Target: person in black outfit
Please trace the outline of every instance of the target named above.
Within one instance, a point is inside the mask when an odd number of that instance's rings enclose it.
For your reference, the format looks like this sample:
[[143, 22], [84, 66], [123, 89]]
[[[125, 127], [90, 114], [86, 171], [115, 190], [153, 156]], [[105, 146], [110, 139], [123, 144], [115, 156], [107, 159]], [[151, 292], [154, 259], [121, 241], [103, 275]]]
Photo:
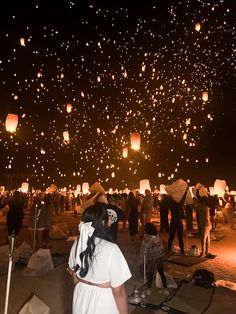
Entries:
[[106, 204], [108, 214], [111, 218], [112, 222], [109, 229], [109, 232], [108, 232], [111, 236], [115, 243], [117, 243], [118, 237], [118, 223], [119, 221], [123, 221], [124, 218], [122, 210], [116, 204], [116, 200], [110, 195], [108, 195], [108, 200], [109, 204]]
[[129, 230], [131, 241], [138, 240], [138, 227], [139, 211], [138, 213], [139, 200], [134, 196], [133, 192], [130, 192], [128, 196], [127, 203], [128, 218], [129, 224]]
[[168, 215], [170, 203], [169, 197], [165, 194], [164, 195], [163, 193], [162, 198], [158, 203], [159, 203], [160, 211], [160, 233], [167, 232], [169, 232], [169, 226]]
[[172, 198], [170, 198], [170, 205], [171, 217], [170, 230], [168, 242], [168, 250], [170, 253], [175, 234], [177, 232], [178, 239], [180, 248], [181, 249], [181, 253], [184, 254], [184, 250], [183, 233], [183, 228], [182, 219], [185, 218], [184, 215], [183, 206], [186, 196], [188, 187], [179, 203], [178, 203]]
[[[18, 236], [18, 234], [22, 225], [22, 223], [24, 216], [24, 210], [23, 212], [24, 206], [24, 200], [21, 192], [17, 191], [14, 191], [13, 195], [9, 202], [9, 210], [7, 214], [7, 222], [8, 236], [12, 236], [13, 231], [15, 236]], [[16, 244], [17, 242], [17, 237], [16, 239]]]

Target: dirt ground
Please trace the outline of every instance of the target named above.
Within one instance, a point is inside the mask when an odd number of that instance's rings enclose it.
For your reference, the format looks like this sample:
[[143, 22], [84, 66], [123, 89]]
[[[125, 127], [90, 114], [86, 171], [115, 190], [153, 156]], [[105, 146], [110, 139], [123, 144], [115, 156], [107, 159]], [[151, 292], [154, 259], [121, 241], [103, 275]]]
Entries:
[[[54, 256], [54, 269], [43, 276], [32, 277], [23, 275], [24, 266], [16, 268], [12, 273], [9, 301], [9, 309], [8, 314], [16, 314], [26, 301], [34, 294], [41, 298], [50, 308], [52, 314], [70, 314], [73, 290], [73, 286], [71, 280], [66, 271], [68, 256], [73, 242], [65, 239], [55, 240], [50, 239], [49, 245], [52, 256]], [[215, 231], [212, 232], [212, 238], [217, 240], [211, 242], [211, 253], [217, 255], [215, 259], [211, 259], [190, 267], [179, 266], [168, 262], [165, 263], [165, 271], [178, 280], [190, 278], [195, 270], [201, 268], [206, 268], [214, 273], [216, 280], [220, 279], [230, 281], [236, 283], [236, 252], [235, 248], [236, 238], [236, 231], [231, 229], [226, 225], [220, 223]], [[118, 243], [126, 258], [130, 267], [133, 276], [126, 284], [127, 295], [131, 294], [135, 286], [140, 287], [143, 283], [143, 279], [137, 276], [137, 249], [129, 239], [128, 225], [124, 231], [120, 223], [119, 228]], [[61, 222], [65, 222], [69, 228], [70, 236], [75, 236], [78, 232], [79, 217], [75, 217], [69, 213], [54, 217], [54, 224]], [[0, 279], [0, 311], [2, 314], [4, 309], [7, 273], [7, 267], [6, 270], [1, 272]], [[6, 229], [5, 220], [0, 220], [0, 246], [5, 245], [7, 236]], [[26, 219], [20, 235], [20, 241], [29, 241], [29, 232]], [[129, 306], [130, 313], [162, 313], [162, 311], [155, 312], [150, 310], [137, 308]], [[193, 244], [201, 245], [198, 237], [190, 237], [185, 244], [189, 247]], [[159, 222], [159, 217], [155, 216], [153, 220], [158, 228]], [[162, 234], [163, 240], [167, 242], [168, 234]], [[219, 305], [216, 313], [222, 313]], [[174, 244], [178, 245], [176, 238]]]

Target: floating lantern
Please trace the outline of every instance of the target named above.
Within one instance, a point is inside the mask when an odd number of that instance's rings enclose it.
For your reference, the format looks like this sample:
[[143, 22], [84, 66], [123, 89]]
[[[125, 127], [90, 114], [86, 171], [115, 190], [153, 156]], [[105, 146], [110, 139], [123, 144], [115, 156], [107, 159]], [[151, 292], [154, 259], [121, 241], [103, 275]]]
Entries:
[[42, 149], [40, 150], [41, 154], [45, 155], [44, 154], [46, 153], [44, 149]]
[[71, 113], [73, 107], [71, 103], [67, 103], [66, 107], [66, 111], [69, 113]]
[[82, 184], [82, 190], [83, 194], [88, 194], [89, 190], [89, 183], [85, 182]]
[[209, 92], [206, 91], [202, 92], [202, 100], [206, 102], [207, 100], [208, 102], [208, 93]]
[[136, 132], [137, 133], [132, 133], [131, 136], [131, 149], [138, 150], [140, 149], [141, 139], [140, 133]]
[[64, 131], [63, 134], [64, 141], [67, 142], [70, 140], [69, 137], [69, 132], [68, 131]]
[[76, 190], [79, 194], [81, 191], [81, 185], [79, 183], [76, 187]]
[[165, 186], [166, 185], [162, 184], [160, 186], [160, 194], [167, 194], [166, 189], [165, 191]]
[[25, 38], [21, 37], [23, 38], [20, 38], [20, 44], [21, 46], [25, 46]]
[[140, 181], [140, 193], [143, 194], [144, 194], [146, 189], [151, 190], [150, 188], [150, 184], [149, 179], [144, 179]]
[[18, 123], [18, 115], [14, 114], [8, 114], [6, 118], [5, 124], [6, 128], [7, 131], [11, 133], [14, 133], [16, 130]]
[[126, 147], [127, 148], [123, 148], [123, 157], [126, 158], [128, 157], [128, 148]]
[[223, 197], [225, 193], [227, 186], [226, 181], [224, 180], [216, 179], [214, 183], [214, 194], [217, 194], [219, 198], [220, 197]]
[[29, 184], [30, 183], [24, 182], [21, 184], [21, 190], [23, 193], [27, 193], [28, 192]]
[[195, 29], [198, 33], [201, 29], [201, 25], [198, 21], [195, 25]]

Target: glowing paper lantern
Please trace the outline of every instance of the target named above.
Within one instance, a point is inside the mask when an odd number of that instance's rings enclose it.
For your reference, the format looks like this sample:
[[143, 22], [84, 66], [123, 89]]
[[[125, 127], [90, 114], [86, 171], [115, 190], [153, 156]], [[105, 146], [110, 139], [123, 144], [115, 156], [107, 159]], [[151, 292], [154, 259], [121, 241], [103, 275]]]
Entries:
[[123, 157], [126, 158], [128, 157], [128, 148], [123, 148]]
[[202, 100], [206, 102], [207, 100], [208, 102], [208, 93], [209, 92], [206, 91], [202, 92]]
[[14, 133], [16, 130], [18, 123], [18, 115], [14, 114], [8, 114], [6, 118], [5, 124], [6, 128], [7, 131], [11, 133]]
[[220, 197], [223, 197], [225, 193], [227, 186], [226, 181], [224, 180], [216, 179], [214, 183], [214, 194], [217, 194], [219, 198]]
[[53, 193], [57, 191], [58, 189], [56, 185], [55, 184], [51, 184], [46, 190], [46, 193]]
[[123, 191], [123, 193], [129, 194], [130, 190], [127, 188], [126, 187]]
[[21, 46], [25, 46], [25, 38], [21, 37], [23, 38], [20, 38], [20, 44]]
[[201, 29], [201, 25], [198, 21], [195, 25], [195, 29], [198, 33]]
[[167, 194], [166, 189], [165, 191], [165, 186], [166, 185], [162, 184], [160, 186], [160, 193], [163, 194]]
[[146, 189], [151, 190], [150, 185], [149, 179], [143, 179], [145, 180], [141, 180], [140, 183], [140, 193], [143, 194], [144, 194]]
[[140, 133], [136, 132], [134, 133], [132, 133], [131, 136], [131, 149], [138, 150], [140, 149], [141, 139]]
[[175, 181], [170, 185], [166, 186], [165, 189], [168, 195], [172, 196], [173, 199], [178, 203], [179, 203], [186, 190], [188, 186], [187, 182], [181, 179], [179, 179]]
[[68, 131], [64, 131], [63, 134], [64, 141], [67, 142], [70, 140], [69, 137], [69, 132]]
[[81, 185], [79, 183], [76, 187], [76, 191], [80, 193], [81, 191]]
[[215, 194], [214, 191], [214, 187], [209, 187], [209, 189], [210, 195], [214, 195]]
[[21, 185], [21, 190], [23, 193], [27, 193], [28, 192], [29, 184], [27, 182], [23, 182]]
[[71, 103], [67, 103], [66, 108], [67, 112], [70, 113], [71, 113], [73, 107]]
[[82, 184], [82, 190], [83, 194], [87, 194], [89, 191], [89, 183], [85, 182]]

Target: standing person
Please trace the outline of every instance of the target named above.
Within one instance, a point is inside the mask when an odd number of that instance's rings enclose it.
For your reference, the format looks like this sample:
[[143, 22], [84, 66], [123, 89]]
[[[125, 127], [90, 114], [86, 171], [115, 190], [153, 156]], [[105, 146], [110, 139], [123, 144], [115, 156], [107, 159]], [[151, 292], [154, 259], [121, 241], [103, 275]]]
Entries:
[[127, 194], [125, 193], [124, 192], [121, 196], [120, 203], [120, 207], [123, 213], [123, 230], [127, 229], [126, 228], [127, 216]]
[[142, 227], [143, 231], [146, 223], [151, 221], [153, 208], [153, 202], [154, 204], [153, 198], [149, 189], [146, 189], [145, 191], [145, 195], [141, 205], [141, 210], [140, 215]]
[[218, 209], [219, 205], [219, 200], [217, 195], [211, 196], [213, 195], [208, 195], [208, 202], [210, 209], [210, 217], [212, 230], [214, 230], [216, 227], [216, 222], [215, 218], [216, 214], [216, 210]]
[[44, 193], [40, 192], [35, 198], [32, 206], [30, 211], [29, 224], [29, 229], [31, 233], [31, 245], [33, 249], [33, 245], [34, 239], [33, 240], [34, 233], [34, 229], [36, 225], [36, 233], [37, 237], [38, 245], [39, 248], [46, 247], [47, 249], [48, 243], [48, 231], [51, 227], [52, 219], [49, 208], [48, 207], [47, 198], [45, 202], [45, 200]]
[[137, 198], [135, 197], [133, 192], [130, 192], [128, 196], [127, 203], [127, 207], [129, 226], [129, 230], [131, 241], [138, 240], [138, 224], [139, 214], [138, 210], [139, 202]]
[[11, 236], [13, 232], [16, 237], [16, 243], [17, 245], [18, 236], [22, 223], [24, 216], [24, 211], [23, 213], [24, 205], [24, 201], [22, 193], [18, 191], [14, 191], [13, 195], [9, 202], [9, 210], [6, 217], [7, 221], [8, 236]]
[[160, 231], [161, 233], [165, 232], [169, 232], [169, 219], [168, 221], [169, 206], [170, 202], [168, 196], [166, 194], [162, 194], [161, 196], [161, 200], [159, 201], [160, 213]]
[[201, 244], [201, 251], [200, 256], [203, 257], [213, 257], [213, 255], [209, 253], [210, 241], [211, 222], [210, 217], [210, 212], [209, 201], [207, 196], [207, 192], [206, 192], [204, 187], [202, 186], [201, 188], [196, 191], [196, 196], [198, 200], [197, 208], [199, 215], [200, 234]]
[[183, 205], [187, 194], [187, 188], [181, 199], [179, 203], [177, 203], [174, 199], [170, 197], [170, 205], [171, 217], [170, 230], [168, 242], [168, 250], [170, 253], [172, 245], [176, 232], [177, 232], [178, 239], [180, 248], [182, 254], [184, 254], [184, 250], [183, 233], [183, 225], [182, 220], [184, 217]]
[[152, 223], [146, 223], [145, 227], [145, 231], [140, 250], [139, 259], [140, 265], [143, 265], [144, 261], [144, 254], [146, 255], [147, 271], [148, 282], [147, 284], [148, 290], [146, 291], [149, 296], [151, 293], [151, 288], [153, 280], [154, 272], [158, 271], [162, 280], [163, 288], [167, 288], [167, 283], [166, 278], [164, 272], [163, 263], [163, 259], [165, 256], [165, 251], [163, 243], [157, 230]]
[[69, 260], [69, 266], [68, 271], [71, 275], [75, 284], [73, 296], [73, 314], [128, 314], [128, 310], [126, 294], [124, 282], [128, 280], [131, 276], [130, 270], [124, 257], [118, 246], [110, 238], [106, 231], [106, 226], [108, 222], [108, 213], [105, 205], [97, 203], [96, 204], [86, 208], [83, 213], [81, 218], [81, 222], [79, 226], [80, 234], [79, 240], [75, 241], [71, 249]]
[[117, 243], [118, 237], [118, 225], [119, 221], [123, 221], [124, 216], [122, 211], [121, 208], [118, 207], [117, 204], [116, 200], [110, 195], [108, 195], [108, 200], [109, 204], [107, 206], [108, 215], [110, 216], [111, 220], [110, 228], [109, 230], [112, 237], [115, 243]]

